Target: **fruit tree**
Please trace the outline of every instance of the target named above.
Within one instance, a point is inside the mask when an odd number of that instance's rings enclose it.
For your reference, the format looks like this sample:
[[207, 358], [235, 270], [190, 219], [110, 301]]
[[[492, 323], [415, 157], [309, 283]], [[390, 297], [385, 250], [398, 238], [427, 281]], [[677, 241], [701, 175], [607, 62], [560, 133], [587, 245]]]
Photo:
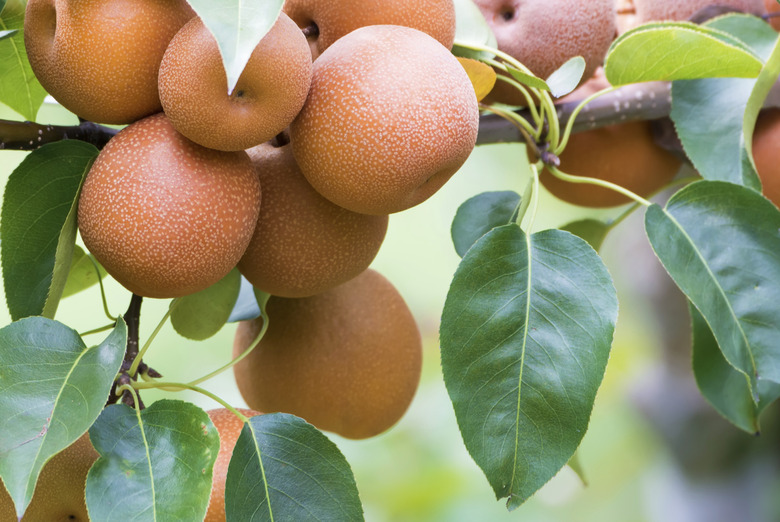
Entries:
[[[363, 493], [368, 475], [356, 472], [361, 445], [394, 433], [414, 409], [420, 437], [443, 418], [482, 488], [478, 513], [442, 510], [429, 519], [489, 519], [490, 492], [520, 514], [565, 473], [589, 478], [586, 446], [599, 391], [629, 355], [616, 348], [625, 320], [663, 339], [669, 360], [682, 358], [709, 422], [762, 458], [763, 482], [780, 484], [776, 438], [775, 405], [780, 395], [780, 40], [772, 22], [779, 5], [771, 1], [323, 0], [0, 0], [0, 166], [8, 169], [0, 212], [0, 265], [7, 309], [0, 337], [0, 522], [68, 520], [423, 520], [421, 512], [379, 513]], [[694, 456], [723, 471], [702, 437], [704, 423], [666, 415], [656, 428], [679, 443], [686, 473], [698, 469]], [[446, 255], [427, 246], [395, 243], [396, 225], [411, 215], [406, 235], [425, 231], [448, 242]], [[373, 481], [389, 489], [393, 474], [416, 481], [397, 444], [384, 447], [389, 465]], [[446, 226], [420, 212], [454, 196], [449, 188], [465, 175], [475, 177], [446, 213]], [[440, 302], [427, 311], [407, 294], [431, 292], [440, 274], [448, 281]], [[662, 267], [644, 293], [624, 299], [626, 281], [647, 278], [647, 262]], [[767, 494], [762, 511], [739, 512], [748, 520], [777, 520], [780, 510]], [[453, 478], [441, 470], [411, 495], [436, 497], [435, 485]], [[446, 388], [446, 406], [426, 400], [426, 387]], [[612, 237], [628, 238], [619, 257], [608, 255]], [[499, 191], [488, 180], [498, 168], [510, 174]], [[683, 393], [663, 402], [663, 412], [680, 410]], [[615, 444], [609, 457], [625, 461], [630, 451]], [[636, 400], [652, 419], [654, 408]]]

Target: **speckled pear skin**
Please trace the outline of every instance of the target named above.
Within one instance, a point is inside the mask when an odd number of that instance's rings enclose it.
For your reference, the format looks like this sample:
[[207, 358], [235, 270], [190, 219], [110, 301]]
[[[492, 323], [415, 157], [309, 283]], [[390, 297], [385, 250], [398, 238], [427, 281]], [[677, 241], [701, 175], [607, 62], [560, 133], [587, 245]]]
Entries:
[[251, 238], [260, 208], [261, 189], [259, 179], [246, 152], [219, 152], [199, 146], [178, 133], [163, 114], [157, 114], [130, 125], [115, 136], [101, 152], [85, 179], [78, 207], [79, 230], [86, 246], [113, 277], [130, 291], [145, 297], [171, 298], [190, 294], [206, 288], [224, 277], [238, 262]]
[[291, 19], [283, 13], [254, 50], [233, 91], [229, 94], [227, 88], [227, 79], [216, 40], [199, 18], [193, 19], [180, 30], [170, 43], [161, 63], [159, 77], [160, 98], [165, 112], [177, 130], [200, 145], [221, 150], [244, 150], [270, 140], [288, 127], [305, 102], [311, 81], [312, 61], [308, 44], [304, 35]]
[[464, 69], [453, 55], [432, 37], [415, 29], [399, 26], [377, 25], [358, 29], [334, 43], [315, 61], [311, 87], [307, 101], [291, 127], [291, 139], [295, 158], [308, 181], [319, 193], [336, 204], [355, 212], [378, 215], [402, 211], [423, 202], [436, 192], [465, 162], [475, 145], [479, 122], [478, 105], [473, 87]]
[[[540, 78], [545, 79], [570, 59], [576, 56], [582, 56], [587, 64], [582, 77], [583, 82], [592, 76], [598, 66], [602, 64], [605, 55], [616, 34], [617, 28], [614, 0], [591, 0], [573, 3], [569, 0], [474, 0], [496, 37], [498, 48], [518, 60]], [[486, 101], [506, 103], [512, 105], [526, 105], [526, 99], [513, 87], [503, 81], [498, 81]]]
[[108, 124], [127, 124], [162, 110], [157, 85], [157, 75], [161, 60], [169, 42], [181, 27], [196, 14], [184, 0], [31, 0], [27, 3], [24, 28], [25, 46], [33, 72], [47, 92], [65, 107], [83, 119]]
[[[88, 434], [84, 434], [71, 445], [53, 457], [43, 467], [31, 501], [21, 522], [89, 522], [85, 498], [85, 488], [87, 473], [99, 456], [90, 441]], [[17, 522], [14, 506], [0, 479], [0, 522]]]
[[[360, 439], [374, 436], [392, 427], [407, 410], [419, 384], [422, 360], [422, 346], [420, 333], [412, 313], [394, 286], [378, 272], [369, 269], [350, 281], [324, 293], [301, 299], [270, 298], [268, 305], [269, 327], [259, 345], [234, 368], [238, 388], [249, 407], [267, 413], [280, 411], [297, 415], [322, 430], [332, 431], [346, 438]], [[233, 356], [240, 354], [250, 345], [262, 326], [262, 319], [240, 322], [235, 334]]]
[[343, 0], [286, 0], [283, 9], [302, 29], [315, 23], [319, 33], [312, 41], [312, 54], [316, 58], [337, 40], [358, 28], [373, 25], [396, 25], [414, 28], [428, 34], [437, 40], [447, 49], [451, 49], [455, 36], [455, 9], [453, 0]]
[[715, 4], [722, 6], [726, 6], [757, 15], [765, 14], [766, 10], [762, 0], [688, 0], [684, 1], [676, 0], [634, 0], [637, 24], [663, 20], [686, 20], [702, 8]]
[[303, 297], [320, 293], [347, 281], [364, 271], [375, 258], [383, 242], [388, 224], [388, 215], [377, 216], [356, 213], [338, 206], [323, 197], [308, 183], [295, 162], [290, 145], [275, 147], [269, 143], [247, 150], [260, 177], [263, 190], [263, 203], [253, 237], [238, 266], [242, 274], [257, 288], [270, 294], [285, 297]]
[[[220, 446], [218, 455], [214, 465], [212, 477], [212, 488], [207, 512], [204, 522], [226, 522], [225, 505], [225, 487], [228, 469], [233, 450], [242, 430], [244, 424], [234, 413], [225, 408], [220, 408], [206, 411], [218, 432], [220, 440]], [[248, 418], [261, 414], [257, 411], [239, 408], [237, 411]]]

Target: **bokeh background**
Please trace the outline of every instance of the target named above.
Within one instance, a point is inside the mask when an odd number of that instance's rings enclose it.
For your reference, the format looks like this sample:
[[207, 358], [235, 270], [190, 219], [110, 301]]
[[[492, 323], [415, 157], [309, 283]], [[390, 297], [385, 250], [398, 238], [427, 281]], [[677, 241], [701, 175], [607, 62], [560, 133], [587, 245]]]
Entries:
[[[645, 239], [640, 212], [620, 224], [608, 237], [600, 253], [614, 277], [620, 300], [619, 322], [605, 379], [597, 398], [590, 425], [578, 454], [587, 485], [569, 468], [565, 468], [522, 507], [511, 513], [495, 497], [482, 473], [464, 448], [442, 378], [438, 349], [438, 325], [448, 286], [459, 261], [450, 238], [450, 223], [460, 203], [485, 190], [514, 190], [521, 193], [527, 181], [525, 150], [519, 143], [478, 147], [461, 171], [435, 196], [418, 207], [391, 217], [388, 235], [373, 267], [389, 278], [405, 296], [423, 332], [425, 348], [422, 383], [409, 411], [393, 429], [371, 440], [353, 441], [330, 435], [352, 464], [368, 521], [542, 521], [657, 522], [780, 521], [780, 436], [775, 405], [765, 416], [763, 434], [757, 438], [744, 434], [720, 418], [700, 397], [690, 372], [690, 342], [685, 304], [660, 269]], [[204, 342], [185, 341], [166, 323], [144, 360], [169, 379], [186, 382], [230, 361], [234, 325], [227, 325], [219, 334]], [[81, 332], [106, 325], [97, 286], [62, 301], [56, 318]], [[564, 204], [545, 192], [541, 197], [536, 229], [556, 227], [583, 217], [613, 218], [624, 209], [588, 210]], [[141, 340], [146, 339], [167, 310], [168, 300], [145, 299], [142, 309]], [[244, 405], [229, 371], [203, 386], [237, 407]], [[218, 407], [212, 400], [194, 393], [146, 392], [142, 395], [147, 403], [163, 397], [192, 401], [205, 409]], [[131, 295], [110, 279], [105, 283], [112, 315], [124, 313]], [[54, 104], [45, 103], [37, 120], [44, 123], [75, 124], [76, 118]], [[26, 153], [0, 150], [0, 176], [3, 182]], [[0, 309], [0, 327], [11, 322], [4, 301]], [[18, 115], [0, 105], [0, 118], [19, 119]], [[101, 341], [99, 334], [85, 339], [90, 345]]]

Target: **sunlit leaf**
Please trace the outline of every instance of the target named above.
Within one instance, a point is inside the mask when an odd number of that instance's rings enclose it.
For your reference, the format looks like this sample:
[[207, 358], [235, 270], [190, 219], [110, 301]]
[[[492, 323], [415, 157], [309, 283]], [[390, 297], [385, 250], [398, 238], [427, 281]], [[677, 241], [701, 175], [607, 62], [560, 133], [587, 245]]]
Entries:
[[561, 230], [547, 230], [528, 236], [513, 223], [496, 229], [481, 238], [467, 253], [456, 272], [446, 300], [440, 328], [442, 367], [446, 384], [465, 445], [486, 476], [498, 498], [508, 497], [509, 510], [518, 507], [568, 463], [586, 432], [597, 389], [604, 375], [617, 316], [617, 300], [611, 278], [596, 252], [582, 239]]
[[[672, 86], [672, 118], [684, 149], [697, 171], [706, 179], [727, 181], [759, 189], [760, 183], [746, 148], [750, 147], [753, 126], [764, 99], [780, 72], [780, 58], [776, 57], [767, 64], [757, 79], [731, 78], [709, 78], [674, 82]], [[763, 59], [769, 59], [778, 36], [777, 32], [759, 18], [746, 15], [730, 15], [717, 18], [707, 23], [724, 32], [733, 33], [753, 49], [756, 54]]]
[[481, 54], [470, 55], [468, 50], [464, 50], [460, 44], [469, 44], [497, 48], [496, 40], [493, 33], [476, 4], [471, 0], [454, 0], [456, 19], [456, 33], [455, 37], [456, 43], [453, 51], [459, 56], [478, 58]]
[[63, 298], [73, 295], [94, 285], [107, 274], [105, 271], [94, 258], [91, 254], [87, 254], [80, 246], [75, 245], [68, 275], [62, 294]]
[[281, 11], [283, 0], [223, 0], [216, 2], [209, 0], [187, 0], [216, 39], [221, 53], [228, 81], [227, 90], [232, 92], [254, 49], [275, 22]]
[[493, 68], [479, 61], [468, 58], [458, 57], [459, 61], [466, 71], [473, 86], [478, 101], [480, 101], [488, 95], [494, 86], [496, 81], [496, 74]]
[[218, 432], [207, 414], [195, 405], [182, 401], [160, 400], [140, 412], [121, 404], [107, 407], [89, 431], [91, 441], [100, 456], [89, 472], [86, 485], [86, 500], [91, 520], [176, 521], [202, 521], [205, 516], [211, 490], [213, 466], [219, 450]]
[[238, 297], [241, 283], [241, 278], [237, 269], [232, 269], [223, 279], [211, 286], [199, 292], [179, 298], [171, 303], [171, 323], [175, 330], [184, 337], [195, 340], [204, 340], [216, 334], [228, 320]]
[[83, 179], [99, 151], [94, 146], [80, 141], [67, 140], [46, 145], [30, 153], [12, 173], [6, 185], [0, 217], [0, 234], [3, 240], [0, 256], [8, 308], [13, 319], [36, 315], [53, 317], [65, 284], [72, 258], [76, 232], [76, 218], [77, 196]]
[[585, 60], [580, 56], [575, 56], [568, 60], [547, 78], [546, 82], [553, 96], [558, 98], [570, 93], [579, 85], [586, 67]]
[[0, 102], [5, 104], [28, 120], [34, 120], [40, 107], [45, 99], [46, 92], [35, 77], [30, 66], [25, 48], [22, 29], [23, 25], [26, 0], [9, 0], [3, 10], [0, 6], [0, 31], [19, 30], [14, 34], [0, 39]]
[[6, 31], [0, 31], [0, 40], [2, 40], [10, 37], [18, 33], [18, 30], [8, 30]]
[[715, 29], [686, 22], [668, 22], [644, 25], [628, 31], [613, 42], [605, 62], [605, 73], [610, 84], [616, 86], [632, 83], [661, 80], [673, 80], [718, 77], [755, 78], [759, 73], [763, 64], [757, 55], [740, 40], [726, 33]]
[[0, 462], [0, 475], [20, 515], [25, 511], [32, 497], [34, 487], [41, 469], [50, 458], [80, 437], [98, 417], [108, 398], [109, 393], [124, 356], [126, 345], [126, 326], [121, 318], [106, 340], [98, 346], [87, 347], [76, 332], [60, 323], [39, 316], [20, 320], [0, 329]]
[[473, 197], [461, 204], [457, 211], [452, 224], [451, 233], [455, 249], [459, 256], [463, 257], [471, 246], [480, 238], [494, 228], [505, 225], [511, 222], [516, 212], [521, 198], [519, 194], [512, 191], [499, 191], [497, 192], [486, 192]]
[[363, 512], [354, 478], [348, 463], [335, 444], [315, 428], [301, 419], [288, 414], [276, 413], [252, 417], [244, 427], [234, 449], [227, 476], [225, 498], [227, 520], [246, 522], [281, 520], [299, 521], [312, 520], [363, 521]]
[[646, 213], [645, 225], [652, 247], [668, 272], [704, 318], [727, 361], [748, 378], [753, 401], [758, 401], [757, 382], [759, 378], [780, 384], [780, 302], [777, 298], [780, 293], [780, 210], [755, 191], [738, 185], [715, 181], [700, 181], [688, 185], [673, 196], [664, 208], [653, 204]]
[[780, 384], [764, 380], [758, 381], [758, 390], [759, 400], [758, 404], [754, 403], [751, 393], [749, 381], [746, 376], [729, 365], [719, 348], [710, 328], [696, 308], [690, 305], [693, 336], [693, 371], [698, 386], [702, 394], [720, 414], [736, 426], [749, 433], [757, 434], [759, 430], [759, 416], [765, 407], [780, 397]]

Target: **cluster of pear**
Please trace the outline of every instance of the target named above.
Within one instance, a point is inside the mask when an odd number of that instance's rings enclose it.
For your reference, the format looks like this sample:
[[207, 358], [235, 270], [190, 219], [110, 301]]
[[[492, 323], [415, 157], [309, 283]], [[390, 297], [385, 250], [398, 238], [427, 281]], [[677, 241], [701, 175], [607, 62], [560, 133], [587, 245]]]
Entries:
[[[268, 33], [260, 40], [231, 93], [215, 37], [184, 0], [78, 0], [30, 0], [25, 16], [25, 44], [34, 73], [50, 94], [79, 117], [102, 123], [129, 124], [104, 148], [86, 178], [79, 201], [78, 220], [83, 242], [114, 278], [137, 295], [166, 298], [188, 295], [214, 284], [236, 266], [259, 290], [286, 297], [312, 296], [351, 279], [367, 268], [383, 241], [389, 214], [415, 206], [430, 197], [461, 167], [475, 145], [478, 123], [478, 103], [468, 75], [449, 50], [454, 40], [455, 18], [453, 0], [426, 0], [424, 7], [403, 2], [328, 2], [320, 0], [290, 0]], [[437, 17], [418, 16], [422, 10]]]

